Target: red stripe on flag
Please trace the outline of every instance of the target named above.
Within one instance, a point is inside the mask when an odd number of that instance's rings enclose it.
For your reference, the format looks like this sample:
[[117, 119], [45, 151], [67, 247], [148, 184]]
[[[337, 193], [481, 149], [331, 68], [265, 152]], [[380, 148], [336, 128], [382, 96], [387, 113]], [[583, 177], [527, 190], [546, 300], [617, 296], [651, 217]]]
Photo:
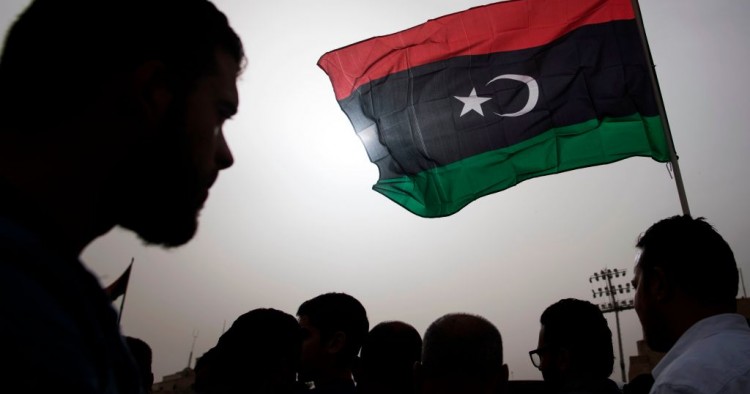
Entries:
[[479, 7], [441, 17], [401, 32], [370, 39], [327, 53], [320, 58], [318, 65], [330, 76], [337, 100], [346, 98], [362, 85], [385, 76], [414, 67], [459, 56], [478, 55], [524, 49], [544, 45], [582, 26], [620, 20], [628, 20], [636, 18], [630, 0], [513, 0]]

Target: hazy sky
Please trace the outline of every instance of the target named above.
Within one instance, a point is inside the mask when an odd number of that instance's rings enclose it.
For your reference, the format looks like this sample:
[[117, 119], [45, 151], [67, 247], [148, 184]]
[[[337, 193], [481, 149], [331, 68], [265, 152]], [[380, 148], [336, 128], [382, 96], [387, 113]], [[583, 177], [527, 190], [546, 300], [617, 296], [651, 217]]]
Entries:
[[[221, 175], [202, 214], [199, 233], [189, 245], [172, 251], [144, 246], [133, 234], [118, 229], [91, 244], [82, 257], [105, 285], [121, 274], [133, 256], [135, 261], [122, 322], [123, 333], [145, 339], [154, 349], [154, 371], [158, 380], [187, 366], [193, 334], [197, 329], [196, 357], [215, 345], [224, 325], [253, 308], [272, 307], [293, 314], [301, 302], [325, 292], [340, 291], [356, 296], [367, 308], [371, 326], [385, 320], [404, 320], [423, 332], [434, 319], [448, 312], [480, 313], [498, 326], [504, 338], [506, 359], [515, 379], [542, 379], [526, 354], [537, 345], [539, 315], [549, 305], [567, 296], [591, 300], [590, 275], [604, 267], [632, 269], [636, 236], [656, 221], [681, 212], [676, 190], [665, 165], [646, 158], [631, 158], [614, 164], [532, 179], [505, 191], [482, 198], [449, 218], [421, 219], [370, 189], [379, 175], [336, 101], [327, 75], [315, 65], [322, 53], [374, 36], [394, 33], [442, 15], [488, 3], [475, 0], [256, 0], [215, 1], [243, 40], [250, 62], [239, 83], [241, 111], [224, 129], [236, 159], [235, 165]], [[706, 217], [731, 244], [741, 270], [750, 275], [750, 191], [745, 167], [749, 165], [750, 81], [746, 73], [750, 58], [750, 3], [746, 0], [641, 0], [642, 11], [693, 215]], [[625, 356], [633, 355], [642, 332], [633, 310], [621, 315]], [[1, 0], [0, 26], [4, 31], [29, 0]], [[608, 317], [614, 333], [614, 315]]]

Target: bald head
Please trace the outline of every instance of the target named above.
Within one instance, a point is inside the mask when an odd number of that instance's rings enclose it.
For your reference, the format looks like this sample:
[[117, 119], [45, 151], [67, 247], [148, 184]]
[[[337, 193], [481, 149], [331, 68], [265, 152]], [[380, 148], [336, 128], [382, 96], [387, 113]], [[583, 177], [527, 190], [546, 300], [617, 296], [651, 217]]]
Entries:
[[378, 324], [369, 332], [360, 354], [360, 368], [355, 376], [357, 383], [357, 392], [363, 394], [380, 394], [384, 393], [395, 394], [412, 394], [414, 389], [413, 374], [414, 363], [420, 361], [422, 345], [422, 340], [418, 331], [412, 326], [406, 323], [398, 321], [389, 321]]
[[458, 380], [469, 378], [476, 380], [489, 379], [503, 369], [502, 339], [499, 331], [494, 325], [482, 317], [468, 314], [449, 314], [440, 318], [430, 325], [425, 334], [422, 355], [422, 367], [426, 376], [439, 377], [451, 380]]
[[378, 324], [370, 331], [362, 348], [360, 357], [363, 365], [367, 369], [390, 370], [395, 368], [406, 369], [410, 375], [413, 363], [419, 360], [421, 355], [422, 341], [420, 334], [412, 325], [399, 321], [386, 321]]

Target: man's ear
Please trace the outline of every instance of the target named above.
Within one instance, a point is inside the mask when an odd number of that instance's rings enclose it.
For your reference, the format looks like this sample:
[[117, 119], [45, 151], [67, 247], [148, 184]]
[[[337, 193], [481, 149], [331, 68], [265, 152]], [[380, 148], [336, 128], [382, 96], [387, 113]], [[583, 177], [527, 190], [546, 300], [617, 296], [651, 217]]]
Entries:
[[161, 123], [173, 99], [173, 94], [168, 83], [168, 77], [165, 65], [160, 61], [149, 61], [140, 65], [135, 71], [132, 78], [132, 92], [143, 114], [145, 120], [150, 125], [155, 125]]
[[336, 354], [340, 353], [343, 348], [345, 347], [347, 338], [346, 333], [340, 331], [336, 331], [333, 335], [325, 344], [325, 350], [330, 354]]
[[673, 294], [674, 287], [664, 271], [661, 267], [654, 267], [649, 270], [646, 286], [649, 292], [656, 301], [662, 302], [668, 300]]
[[509, 379], [509, 370], [507, 364], [503, 364], [501, 368], [500, 376], [502, 380], [502, 381], [507, 382]]

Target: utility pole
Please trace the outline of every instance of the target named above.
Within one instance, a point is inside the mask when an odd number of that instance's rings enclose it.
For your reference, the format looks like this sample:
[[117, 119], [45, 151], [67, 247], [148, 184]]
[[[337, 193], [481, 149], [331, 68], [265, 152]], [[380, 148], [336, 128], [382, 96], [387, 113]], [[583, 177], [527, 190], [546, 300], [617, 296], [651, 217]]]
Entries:
[[[620, 311], [622, 311], [634, 308], [634, 302], [632, 298], [628, 299], [621, 299], [623, 294], [629, 294], [632, 289], [627, 277], [625, 269], [602, 269], [599, 273], [594, 273], [589, 279], [590, 283], [601, 280], [605, 282], [604, 287], [592, 288], [592, 294], [594, 299], [608, 297], [607, 301], [598, 305], [603, 313], [615, 312], [621, 374], [623, 383], [627, 382], [625, 369], [619, 315]], [[626, 282], [625, 286], [622, 284], [613, 284], [613, 278], [618, 279], [621, 275]], [[618, 299], [618, 291], [621, 296]]]

